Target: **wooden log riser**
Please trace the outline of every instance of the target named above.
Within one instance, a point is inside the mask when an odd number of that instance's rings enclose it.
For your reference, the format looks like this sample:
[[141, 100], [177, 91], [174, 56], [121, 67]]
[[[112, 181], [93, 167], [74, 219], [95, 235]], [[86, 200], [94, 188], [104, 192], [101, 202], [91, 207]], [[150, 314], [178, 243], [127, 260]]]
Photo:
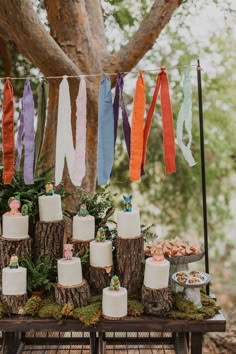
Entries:
[[173, 296], [170, 288], [169, 287], [160, 289], [151, 289], [144, 286], [143, 284], [142, 289], [142, 302], [144, 306], [144, 311], [146, 314], [158, 316], [163, 316], [169, 311], [170, 311], [173, 305]]
[[90, 266], [89, 270], [90, 272], [90, 283], [91, 291], [92, 295], [101, 295], [102, 293], [103, 288], [109, 287], [111, 279], [114, 274], [114, 268], [115, 267], [111, 266], [108, 273], [108, 269], [104, 268]]
[[27, 293], [26, 293], [22, 295], [2, 295], [1, 298], [2, 302], [5, 306], [8, 313], [11, 314], [22, 314], [23, 309], [27, 301], [28, 297]]
[[[78, 255], [80, 258], [84, 256], [89, 249], [90, 246], [89, 245], [91, 240], [89, 241], [81, 241], [73, 239], [72, 239], [70, 243], [73, 244], [73, 251], [74, 255]], [[82, 265], [83, 276], [90, 284], [90, 273], [89, 269], [90, 265], [89, 262], [89, 258], [88, 256], [87, 262]]]
[[77, 286], [69, 287], [65, 287], [58, 284], [54, 284], [55, 293], [55, 297], [56, 301], [59, 305], [63, 306], [66, 304], [71, 304], [75, 306], [73, 307], [81, 307], [86, 306], [88, 305], [88, 301], [90, 297], [90, 289], [88, 284], [86, 280], [84, 279], [82, 284]]

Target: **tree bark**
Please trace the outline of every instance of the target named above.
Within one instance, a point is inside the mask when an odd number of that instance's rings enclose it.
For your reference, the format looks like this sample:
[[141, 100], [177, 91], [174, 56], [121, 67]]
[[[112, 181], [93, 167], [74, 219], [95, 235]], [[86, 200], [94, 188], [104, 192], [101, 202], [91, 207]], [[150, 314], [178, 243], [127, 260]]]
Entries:
[[36, 259], [40, 257], [49, 255], [52, 259], [54, 264], [56, 264], [57, 260], [63, 257], [64, 230], [64, 221], [46, 222], [38, 221], [36, 225], [35, 236], [33, 244], [33, 258]]
[[6, 307], [8, 313], [11, 314], [20, 314], [24, 307], [26, 303], [28, 298], [27, 293], [26, 293], [22, 295], [3, 295], [2, 294], [1, 299], [3, 303]]
[[[83, 257], [86, 253], [89, 254], [89, 247], [90, 241], [81, 241], [72, 239], [71, 242], [73, 245], [74, 254], [78, 254], [78, 257]], [[87, 262], [82, 264], [82, 268], [83, 276], [89, 283], [90, 281], [90, 274], [89, 267], [90, 269], [89, 259], [89, 255], [87, 261]]]
[[75, 306], [73, 307], [80, 307], [87, 306], [88, 304], [88, 300], [90, 296], [90, 291], [89, 286], [86, 280], [84, 279], [82, 284], [77, 286], [69, 287], [65, 287], [58, 284], [54, 284], [55, 293], [55, 297], [56, 301], [59, 305], [63, 306], [66, 304], [71, 304]]
[[114, 268], [113, 266], [109, 267], [109, 269], [98, 267], [96, 267], [90, 266], [90, 283], [91, 291], [92, 295], [98, 295], [102, 293], [103, 288], [108, 287], [110, 284], [111, 277], [114, 275]]
[[147, 314], [158, 316], [163, 316], [169, 311], [170, 311], [173, 305], [173, 298], [172, 293], [169, 287], [161, 289], [151, 289], [147, 287], [143, 284], [142, 289], [142, 302], [144, 306], [144, 312]]
[[139, 237], [128, 239], [117, 237], [116, 242], [116, 256], [117, 274], [120, 279], [121, 285], [127, 289], [129, 295], [136, 295], [140, 296], [142, 284], [143, 284], [144, 266], [143, 259], [144, 261], [144, 241], [143, 236], [139, 236]]

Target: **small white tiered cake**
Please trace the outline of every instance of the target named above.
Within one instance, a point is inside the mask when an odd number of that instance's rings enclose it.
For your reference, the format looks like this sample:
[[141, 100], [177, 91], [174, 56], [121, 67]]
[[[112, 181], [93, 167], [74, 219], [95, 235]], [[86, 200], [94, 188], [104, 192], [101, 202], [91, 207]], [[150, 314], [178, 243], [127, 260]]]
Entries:
[[39, 206], [39, 213], [40, 221], [48, 222], [59, 221], [63, 219], [61, 200], [61, 196], [57, 194], [54, 194], [53, 187], [51, 183], [47, 183], [46, 188], [45, 186], [46, 191], [46, 195], [41, 196], [38, 198]]
[[103, 316], [112, 319], [118, 319], [126, 316], [127, 315], [128, 307], [128, 300], [127, 291], [125, 288], [121, 287], [120, 286], [119, 278], [117, 276], [113, 276], [109, 287], [103, 289], [102, 306], [102, 308]]
[[90, 242], [90, 265], [94, 267], [103, 267], [103, 268], [114, 265], [113, 264], [112, 253], [112, 242], [108, 240], [106, 240], [105, 233], [103, 228], [100, 228], [97, 233], [96, 240]]
[[94, 239], [95, 233], [95, 220], [94, 216], [89, 215], [85, 204], [82, 204], [79, 211], [78, 215], [74, 216], [73, 219], [73, 231], [72, 235], [73, 239], [81, 241], [89, 241]]
[[26, 268], [20, 267], [18, 265], [18, 257], [14, 255], [11, 258], [9, 267], [7, 267], [3, 268], [2, 273], [2, 295], [22, 295], [27, 293], [27, 272]]
[[140, 221], [140, 214], [139, 209], [135, 208], [136, 209], [132, 209], [132, 205], [131, 203], [132, 197], [131, 195], [127, 197], [123, 195], [124, 201], [124, 210], [117, 213], [117, 231], [118, 237], [123, 238], [130, 238], [139, 237], [141, 234]]
[[29, 222], [29, 220], [28, 215], [22, 215], [19, 210], [20, 206], [20, 202], [18, 197], [11, 197], [8, 202], [11, 211], [4, 214], [2, 218], [2, 237], [9, 238], [15, 238], [13, 239], [22, 238], [28, 238]]
[[146, 260], [144, 278], [144, 283], [145, 287], [152, 289], [159, 289], [166, 288], [168, 287], [169, 277], [170, 264], [168, 260], [165, 260], [163, 254], [161, 245], [157, 245], [156, 248], [156, 255], [155, 253], [153, 257], [151, 257]]
[[69, 244], [65, 244], [67, 245], [64, 245], [64, 249], [65, 257], [57, 261], [58, 273], [58, 284], [63, 286], [67, 286], [70, 287], [78, 285], [82, 283], [82, 270], [80, 258], [76, 257], [72, 257], [72, 248], [73, 246]]

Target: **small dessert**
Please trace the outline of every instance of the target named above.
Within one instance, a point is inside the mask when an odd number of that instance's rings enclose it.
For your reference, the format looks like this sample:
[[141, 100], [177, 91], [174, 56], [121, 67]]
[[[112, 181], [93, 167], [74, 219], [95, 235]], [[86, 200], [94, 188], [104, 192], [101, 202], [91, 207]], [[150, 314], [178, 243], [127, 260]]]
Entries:
[[59, 221], [63, 219], [61, 200], [61, 196], [59, 194], [55, 194], [54, 191], [52, 182], [45, 184], [45, 195], [39, 196], [38, 200], [39, 206], [39, 213], [40, 221], [47, 222]]
[[99, 228], [97, 232], [96, 238], [95, 240], [90, 242], [90, 265], [94, 267], [100, 267], [105, 268], [109, 267], [113, 265], [112, 250], [112, 243], [110, 240], [106, 240], [105, 231], [102, 227], [100, 228]]
[[57, 262], [58, 276], [58, 284], [65, 286], [70, 287], [78, 285], [82, 283], [82, 270], [80, 258], [76, 257], [73, 257], [73, 246], [69, 244], [65, 244], [64, 247], [64, 258], [60, 259]]
[[123, 238], [132, 238], [139, 237], [141, 234], [140, 217], [140, 213], [138, 208], [133, 208], [132, 205], [132, 195], [128, 195], [130, 196], [123, 196], [123, 198], [124, 206], [122, 211], [117, 212], [117, 233], [118, 237]]
[[111, 278], [110, 286], [103, 289], [102, 306], [102, 310], [104, 317], [107, 317], [111, 319], [118, 319], [126, 316], [128, 311], [128, 302], [127, 289], [124, 288], [120, 286], [120, 282], [118, 277], [116, 275]]
[[72, 236], [74, 240], [83, 241], [85, 241], [84, 242], [93, 240], [95, 235], [95, 220], [94, 216], [91, 215], [90, 216], [85, 203], [82, 203], [80, 207], [79, 211], [76, 216], [73, 217], [73, 236]]

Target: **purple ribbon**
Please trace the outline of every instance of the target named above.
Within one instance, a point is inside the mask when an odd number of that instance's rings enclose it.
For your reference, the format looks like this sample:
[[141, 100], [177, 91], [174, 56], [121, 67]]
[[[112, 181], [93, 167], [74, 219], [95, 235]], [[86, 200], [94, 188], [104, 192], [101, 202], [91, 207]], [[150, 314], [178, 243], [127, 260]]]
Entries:
[[25, 83], [22, 101], [22, 110], [20, 114], [20, 126], [18, 131], [17, 142], [17, 148], [18, 154], [15, 167], [17, 171], [19, 171], [22, 152], [22, 142], [24, 136], [24, 150], [25, 154], [24, 159], [24, 180], [25, 184], [33, 184], [34, 182], [33, 174], [34, 152], [34, 101], [29, 79], [27, 79]]

